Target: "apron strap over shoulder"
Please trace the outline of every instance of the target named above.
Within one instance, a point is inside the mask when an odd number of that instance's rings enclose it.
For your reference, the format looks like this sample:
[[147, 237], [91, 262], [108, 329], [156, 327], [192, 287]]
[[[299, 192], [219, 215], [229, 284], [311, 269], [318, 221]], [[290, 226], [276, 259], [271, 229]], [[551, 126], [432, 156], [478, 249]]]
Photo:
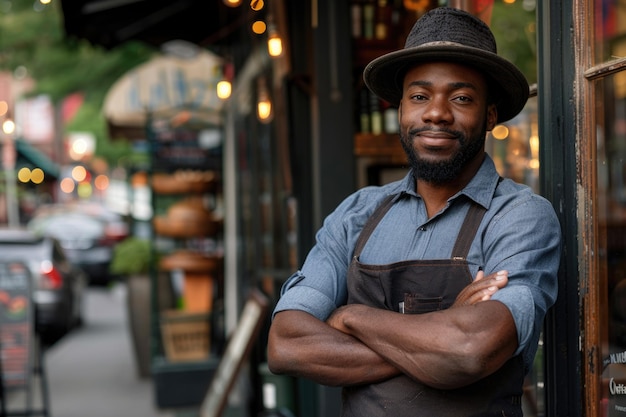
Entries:
[[486, 211], [486, 209], [481, 205], [473, 202], [469, 209], [452, 251], [452, 259], [466, 259], [471, 245], [475, 237], [478, 228]]
[[402, 193], [392, 194], [386, 197], [383, 201], [377, 208], [367, 221], [362, 230], [355, 246], [353, 257], [358, 258], [371, 234], [385, 215], [389, 209], [395, 202]]

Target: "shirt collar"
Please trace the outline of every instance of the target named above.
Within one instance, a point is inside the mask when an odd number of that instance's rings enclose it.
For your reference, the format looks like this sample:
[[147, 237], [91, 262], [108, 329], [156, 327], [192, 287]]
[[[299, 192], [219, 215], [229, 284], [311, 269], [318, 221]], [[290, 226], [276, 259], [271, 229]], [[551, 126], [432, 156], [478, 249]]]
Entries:
[[465, 195], [477, 203], [488, 209], [495, 193], [495, 190], [500, 180], [500, 176], [496, 170], [495, 165], [491, 157], [485, 153], [485, 157], [477, 173], [464, 189], [450, 199], [450, 201], [457, 198], [460, 195]]
[[[449, 203], [463, 195], [467, 197], [486, 208], [489, 208], [492, 199], [496, 188], [500, 180], [500, 176], [496, 170], [495, 165], [491, 157], [485, 153], [485, 157], [478, 171], [465, 188], [450, 198]], [[399, 191], [403, 192], [410, 195], [417, 196], [416, 189], [416, 182], [413, 175], [413, 170], [410, 170], [401, 182]]]

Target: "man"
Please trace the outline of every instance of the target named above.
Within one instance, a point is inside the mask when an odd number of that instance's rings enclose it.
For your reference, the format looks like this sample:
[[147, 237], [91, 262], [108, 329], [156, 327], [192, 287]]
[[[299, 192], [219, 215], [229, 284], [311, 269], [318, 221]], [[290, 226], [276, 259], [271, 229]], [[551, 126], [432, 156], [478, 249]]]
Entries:
[[399, 416], [521, 416], [522, 383], [533, 361], [545, 312], [555, 302], [561, 238], [559, 223], [550, 204], [527, 187], [500, 177], [484, 148], [485, 136], [496, 124], [510, 119], [521, 111], [528, 97], [528, 84], [519, 69], [497, 55], [495, 41], [487, 25], [466, 12], [450, 8], [436, 8], [417, 21], [407, 39], [405, 48], [375, 59], [364, 70], [364, 81], [375, 94], [399, 107], [400, 139], [412, 168], [403, 180], [379, 187], [367, 187], [346, 198], [326, 220], [301, 270], [286, 282], [275, 311], [267, 345], [270, 370], [311, 379], [321, 384], [344, 387], [342, 415], [358, 417]]

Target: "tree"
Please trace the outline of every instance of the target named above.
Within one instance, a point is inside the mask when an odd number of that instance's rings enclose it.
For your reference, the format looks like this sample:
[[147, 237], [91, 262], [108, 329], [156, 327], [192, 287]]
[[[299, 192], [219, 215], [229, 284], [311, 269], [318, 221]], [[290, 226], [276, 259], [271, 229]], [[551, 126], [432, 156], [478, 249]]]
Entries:
[[50, 96], [55, 105], [68, 95], [77, 92], [83, 93], [84, 102], [77, 114], [63, 130], [68, 131], [85, 131], [93, 133], [96, 138], [96, 155], [106, 160], [111, 165], [117, 165], [120, 157], [131, 152], [130, 142], [123, 140], [112, 141], [107, 132], [106, 124], [102, 112], [102, 105], [107, 92], [114, 82], [130, 69], [150, 59], [156, 51], [153, 47], [139, 42], [128, 42], [112, 50], [107, 50], [90, 44], [86, 41], [67, 38], [64, 33], [60, 5], [55, 2], [44, 5], [37, 0], [0, 1], [0, 71], [9, 71], [21, 76], [25, 73], [37, 82], [35, 88], [29, 95], [44, 94]]

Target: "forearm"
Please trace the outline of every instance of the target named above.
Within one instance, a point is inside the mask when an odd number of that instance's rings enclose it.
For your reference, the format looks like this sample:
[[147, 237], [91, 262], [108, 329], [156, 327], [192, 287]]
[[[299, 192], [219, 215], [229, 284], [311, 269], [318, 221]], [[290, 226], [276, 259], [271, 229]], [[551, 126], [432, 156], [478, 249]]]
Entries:
[[385, 310], [374, 309], [366, 306], [349, 306], [341, 310], [338, 318], [344, 327], [342, 331], [357, 338], [388, 361], [400, 369], [409, 376], [429, 386], [446, 389], [462, 387], [485, 377], [495, 371], [511, 357], [517, 345], [517, 340], [514, 323], [507, 308], [499, 302], [488, 301], [469, 306], [463, 306], [421, 315], [405, 315]]
[[276, 315], [270, 329], [268, 344], [268, 362], [271, 371], [278, 374], [287, 374], [310, 379], [321, 384], [332, 386], [348, 386], [374, 382], [386, 379], [400, 372], [394, 367], [356, 338], [336, 330], [307, 313], [299, 311], [284, 311]]

